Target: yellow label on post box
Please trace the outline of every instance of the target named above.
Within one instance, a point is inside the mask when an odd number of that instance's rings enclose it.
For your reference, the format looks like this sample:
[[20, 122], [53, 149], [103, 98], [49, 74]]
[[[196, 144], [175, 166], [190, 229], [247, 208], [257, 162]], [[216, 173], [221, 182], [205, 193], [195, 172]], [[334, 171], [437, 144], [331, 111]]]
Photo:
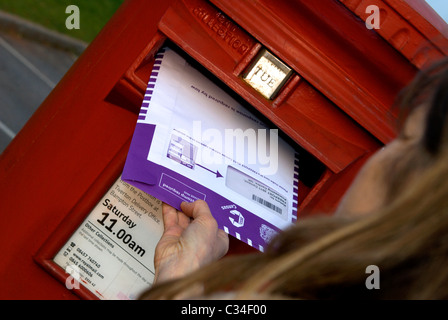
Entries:
[[247, 73], [243, 78], [250, 85], [268, 99], [272, 100], [286, 82], [292, 73], [292, 70], [285, 64], [272, 54], [265, 49], [264, 48], [257, 57]]

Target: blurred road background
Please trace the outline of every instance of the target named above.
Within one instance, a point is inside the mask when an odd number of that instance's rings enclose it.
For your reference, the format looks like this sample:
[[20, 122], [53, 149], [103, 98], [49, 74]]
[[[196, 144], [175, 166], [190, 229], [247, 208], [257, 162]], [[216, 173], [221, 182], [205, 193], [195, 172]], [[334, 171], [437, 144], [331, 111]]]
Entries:
[[37, 108], [63, 76], [77, 58], [77, 54], [50, 46], [41, 44], [24, 38], [19, 34], [15, 34], [10, 32], [0, 31], [0, 150], [3, 151], [9, 143], [19, 131]]
[[[94, 38], [118, 8], [125, 0], [0, 0], [0, 154], [4, 150], [47, 96], [68, 70], [87, 46]], [[67, 30], [65, 22], [71, 13], [66, 13], [66, 7], [73, 4], [77, 5], [80, 12], [80, 29]]]
[[[86, 47], [94, 38], [118, 8], [125, 0], [0, 0], [0, 155], [6, 147], [67, 71]], [[65, 22], [70, 15], [65, 12], [68, 5], [75, 5], [79, 7], [80, 13], [80, 29], [67, 30]], [[445, 20], [448, 20], [448, 0], [427, 0]]]

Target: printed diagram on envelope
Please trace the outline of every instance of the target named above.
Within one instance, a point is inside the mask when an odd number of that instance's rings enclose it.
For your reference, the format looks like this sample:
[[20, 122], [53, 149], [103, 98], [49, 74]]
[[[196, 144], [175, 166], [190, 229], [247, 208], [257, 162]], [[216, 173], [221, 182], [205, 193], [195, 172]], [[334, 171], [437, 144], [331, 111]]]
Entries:
[[271, 129], [201, 73], [188, 64], [185, 59], [169, 48], [164, 48], [157, 54], [123, 172], [122, 179], [161, 200], [179, 209], [182, 201], [206, 200], [221, 229], [261, 251], [271, 238], [280, 230], [295, 222], [297, 214], [298, 157], [293, 148], [279, 137], [277, 129]]

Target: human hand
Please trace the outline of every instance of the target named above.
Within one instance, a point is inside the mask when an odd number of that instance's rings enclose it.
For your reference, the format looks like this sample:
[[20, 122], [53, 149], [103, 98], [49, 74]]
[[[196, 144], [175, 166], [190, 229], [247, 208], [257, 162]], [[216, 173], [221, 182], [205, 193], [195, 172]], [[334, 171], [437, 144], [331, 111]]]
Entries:
[[225, 255], [228, 250], [229, 242], [228, 236], [224, 231], [219, 229], [216, 221], [212, 216], [206, 201], [198, 200], [192, 203], [182, 202], [181, 207], [182, 211], [179, 211], [167, 204], [163, 203], [162, 208], [164, 227], [164, 232], [156, 248], [154, 262], [156, 272], [154, 282], [157, 283], [183, 276], [199, 268], [204, 265], [220, 258]]

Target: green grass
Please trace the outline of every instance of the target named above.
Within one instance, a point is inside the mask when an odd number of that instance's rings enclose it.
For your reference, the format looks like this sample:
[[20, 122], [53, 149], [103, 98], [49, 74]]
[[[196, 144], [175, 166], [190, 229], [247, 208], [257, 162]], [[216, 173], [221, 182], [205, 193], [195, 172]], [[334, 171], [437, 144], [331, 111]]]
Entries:
[[[58, 32], [80, 39], [86, 42], [91, 42], [112, 16], [124, 0], [0, 0], [0, 10], [14, 14]], [[80, 29], [67, 30], [65, 23], [70, 14], [65, 13], [68, 5], [78, 5], [80, 12]]]

